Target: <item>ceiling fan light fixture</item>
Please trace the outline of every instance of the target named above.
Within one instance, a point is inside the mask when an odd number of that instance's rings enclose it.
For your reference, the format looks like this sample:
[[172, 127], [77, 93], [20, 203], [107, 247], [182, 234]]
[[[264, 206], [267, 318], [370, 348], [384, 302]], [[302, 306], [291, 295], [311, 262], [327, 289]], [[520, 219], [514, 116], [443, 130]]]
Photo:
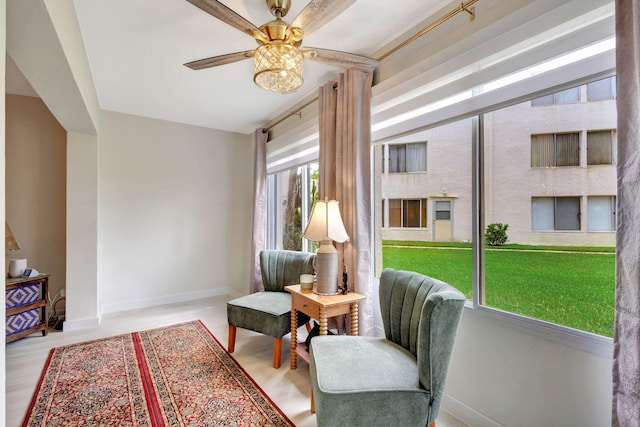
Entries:
[[284, 43], [279, 43], [274, 42], [262, 45], [257, 48], [254, 53], [254, 80], [255, 84], [264, 89], [277, 92], [287, 92], [292, 91], [300, 87], [304, 80], [303, 74], [304, 56], [302, 52], [297, 47]]

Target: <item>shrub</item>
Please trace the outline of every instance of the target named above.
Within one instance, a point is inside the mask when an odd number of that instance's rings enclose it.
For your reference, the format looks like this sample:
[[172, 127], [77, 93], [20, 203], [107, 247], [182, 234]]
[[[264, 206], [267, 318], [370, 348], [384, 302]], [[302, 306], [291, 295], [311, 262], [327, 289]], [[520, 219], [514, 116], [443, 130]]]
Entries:
[[508, 228], [508, 224], [497, 223], [493, 223], [488, 225], [485, 235], [485, 244], [492, 246], [499, 246], [504, 245], [508, 241], [508, 237], [506, 232]]

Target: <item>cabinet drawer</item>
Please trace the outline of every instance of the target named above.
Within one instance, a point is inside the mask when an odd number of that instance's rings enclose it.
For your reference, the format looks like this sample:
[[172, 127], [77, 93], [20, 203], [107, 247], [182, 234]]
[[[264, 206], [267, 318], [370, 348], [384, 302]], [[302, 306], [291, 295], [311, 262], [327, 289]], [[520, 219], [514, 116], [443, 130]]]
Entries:
[[40, 294], [40, 284], [38, 283], [28, 285], [6, 290], [5, 297], [6, 305], [6, 309], [17, 307], [39, 301], [41, 299]]
[[300, 296], [294, 293], [292, 296], [293, 300], [293, 306], [299, 311], [313, 318], [318, 319], [319, 317], [319, 306], [311, 301]]
[[8, 336], [41, 324], [40, 323], [40, 311], [39, 307], [34, 309], [28, 310], [23, 312], [12, 315], [6, 317], [6, 336]]

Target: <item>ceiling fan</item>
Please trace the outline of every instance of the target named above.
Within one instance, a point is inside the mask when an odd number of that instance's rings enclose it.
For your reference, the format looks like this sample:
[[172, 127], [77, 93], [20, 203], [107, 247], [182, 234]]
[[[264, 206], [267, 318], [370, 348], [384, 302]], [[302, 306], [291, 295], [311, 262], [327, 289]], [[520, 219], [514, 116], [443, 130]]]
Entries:
[[353, 4], [357, 0], [311, 0], [293, 21], [290, 25], [282, 19], [290, 8], [291, 0], [266, 0], [267, 6], [276, 19], [266, 23], [259, 28], [217, 0], [186, 0], [205, 12], [254, 38], [259, 45], [256, 49], [217, 56], [185, 63], [186, 67], [198, 70], [227, 64], [254, 57], [254, 82], [259, 86], [270, 91], [285, 92], [297, 89], [303, 82], [303, 63], [305, 58], [338, 66], [372, 70], [378, 65], [379, 61], [365, 56], [333, 50], [308, 47], [300, 48], [304, 34], [308, 34], [322, 27]]

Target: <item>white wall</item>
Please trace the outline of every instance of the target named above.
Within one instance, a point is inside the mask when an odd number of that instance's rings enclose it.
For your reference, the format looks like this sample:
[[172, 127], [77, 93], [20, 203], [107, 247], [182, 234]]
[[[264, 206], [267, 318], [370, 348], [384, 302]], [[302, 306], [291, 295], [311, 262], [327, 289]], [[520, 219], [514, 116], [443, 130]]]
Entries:
[[95, 135], [91, 135], [69, 132], [67, 138], [67, 251], [66, 306], [65, 321], [63, 327], [65, 331], [98, 326], [100, 313], [97, 265], [98, 261], [98, 243], [97, 166], [98, 140]]
[[571, 345], [550, 340], [532, 330], [519, 327], [513, 322], [497, 319], [473, 309], [465, 309], [450, 366], [443, 404], [445, 409], [476, 427], [486, 426], [533, 427], [545, 426], [580, 427], [598, 427], [610, 425], [611, 397], [611, 375], [612, 357], [607, 355], [612, 345], [603, 344], [598, 352], [585, 351]]
[[99, 189], [99, 263], [103, 308], [109, 312], [233, 292], [248, 292], [249, 248], [251, 240], [253, 153], [252, 137], [248, 136], [110, 112], [102, 112], [98, 147]]

